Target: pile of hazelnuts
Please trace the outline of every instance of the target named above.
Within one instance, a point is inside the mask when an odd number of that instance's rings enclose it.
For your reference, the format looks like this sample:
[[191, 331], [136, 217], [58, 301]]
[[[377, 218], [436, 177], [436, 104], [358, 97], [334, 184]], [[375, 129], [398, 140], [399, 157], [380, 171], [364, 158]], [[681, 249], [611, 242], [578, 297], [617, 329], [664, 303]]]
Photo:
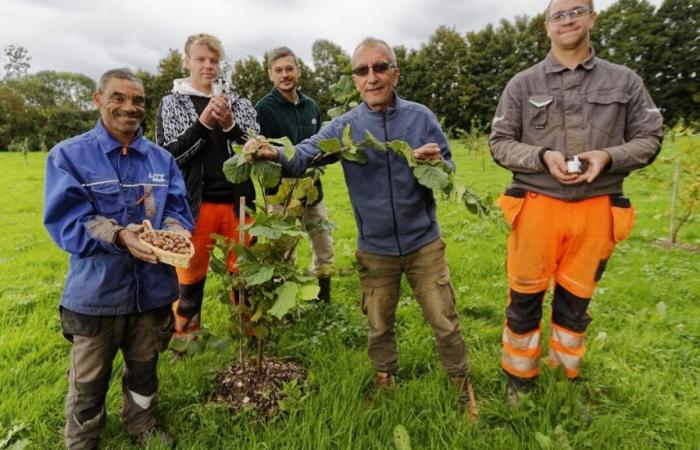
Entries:
[[154, 231], [147, 231], [141, 234], [141, 238], [146, 242], [162, 250], [173, 253], [186, 255], [190, 253], [190, 244], [185, 237], [175, 233]]

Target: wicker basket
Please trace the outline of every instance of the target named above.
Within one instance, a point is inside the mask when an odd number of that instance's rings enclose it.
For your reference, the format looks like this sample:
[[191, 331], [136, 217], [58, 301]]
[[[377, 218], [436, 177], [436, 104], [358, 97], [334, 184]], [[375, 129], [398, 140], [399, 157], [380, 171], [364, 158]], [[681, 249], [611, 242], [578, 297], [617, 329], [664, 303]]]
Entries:
[[189, 253], [185, 254], [181, 254], [167, 251], [157, 247], [146, 241], [143, 237], [144, 233], [154, 231], [163, 236], [171, 236], [178, 235], [178, 233], [166, 230], [154, 230], [150, 221], [148, 220], [143, 220], [144, 230], [139, 236], [140, 243], [153, 251], [158, 258], [160, 262], [177, 267], [185, 268], [189, 267], [190, 260], [195, 253], [193, 243], [185, 237], [185, 240], [188, 245]]

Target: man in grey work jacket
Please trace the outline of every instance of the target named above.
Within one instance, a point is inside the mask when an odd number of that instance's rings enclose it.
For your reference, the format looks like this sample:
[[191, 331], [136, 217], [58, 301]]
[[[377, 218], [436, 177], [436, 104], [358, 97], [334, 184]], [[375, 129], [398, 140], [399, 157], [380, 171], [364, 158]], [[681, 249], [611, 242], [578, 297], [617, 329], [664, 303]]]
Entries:
[[550, 282], [554, 282], [548, 362], [551, 367], [561, 367], [567, 379], [577, 380], [585, 350], [585, 332], [591, 320], [588, 310], [589, 301], [617, 242], [626, 239], [632, 228], [634, 212], [629, 200], [623, 196], [623, 180], [631, 171], [651, 164], [659, 151], [663, 134], [662, 118], [639, 77], [628, 68], [597, 58], [590, 46], [589, 31], [597, 20], [592, 2], [585, 0], [552, 0], [548, 6], [545, 26], [551, 42], [551, 51], [543, 61], [513, 77], [504, 90], [493, 121], [490, 145], [495, 162], [513, 172], [512, 185], [498, 201], [513, 229], [508, 240], [507, 272], [510, 290], [503, 336], [502, 368], [508, 376], [508, 401], [512, 405], [518, 404], [518, 393], [529, 389], [539, 372], [542, 301]]
[[[272, 50], [267, 54], [268, 64], [268, 74], [275, 87], [255, 105], [261, 134], [267, 138], [277, 138], [288, 137], [293, 144], [297, 144], [318, 132], [321, 125], [321, 118], [315, 101], [301, 92], [299, 85], [301, 70], [297, 62], [296, 55], [288, 47], [279, 47]], [[318, 279], [320, 291], [318, 296], [319, 300], [329, 303], [331, 296], [331, 280], [330, 273], [333, 263], [334, 255], [331, 231], [322, 225], [328, 220], [327, 212], [323, 199], [323, 192], [320, 178], [313, 183], [318, 191], [318, 198], [312, 203], [305, 201], [302, 222], [308, 233], [313, 252], [312, 272]], [[276, 193], [277, 188], [272, 188], [270, 193]]]
[[155, 419], [158, 380], [156, 370], [159, 352], [165, 350], [171, 337], [174, 322], [171, 305], [178, 295], [178, 283], [174, 268], [160, 263], [150, 249], [139, 243], [138, 236], [145, 218], [157, 229], [168, 229], [188, 236], [193, 224], [184, 183], [173, 157], [166, 151], [144, 138], [139, 127], [145, 112], [145, 96], [142, 84], [133, 74], [123, 69], [114, 69], [103, 74], [93, 98], [100, 111], [101, 118], [93, 130], [57, 144], [50, 152], [46, 166], [44, 223], [50, 235], [59, 247], [70, 254], [70, 264], [60, 308], [63, 333], [72, 344], [66, 405], [65, 445], [70, 449], [94, 449], [98, 447], [99, 434], [106, 424], [105, 401], [115, 355], [121, 349], [124, 359], [122, 420], [133, 441], [140, 443], [155, 441], [172, 445], [173, 439]]
[[[442, 363], [453, 382], [462, 388], [460, 397], [463, 408], [467, 406], [468, 372], [467, 349], [462, 335], [449, 273], [444, 254], [445, 247], [435, 213], [436, 206], [432, 191], [417, 182], [406, 160], [393, 152], [383, 152], [368, 148], [366, 165], [344, 160], [342, 163], [351, 203], [354, 210], [358, 236], [357, 260], [361, 268], [362, 310], [367, 316], [369, 324], [369, 355], [377, 374], [377, 381], [380, 387], [393, 387], [398, 361], [395, 328], [395, 319], [401, 276], [405, 274], [434, 333], [437, 351]], [[360, 105], [329, 123], [319, 133], [296, 146], [295, 157], [287, 162], [281, 149], [264, 148], [257, 157], [280, 161], [289, 175], [300, 175], [319, 151], [318, 144], [323, 139], [340, 138], [346, 124], [351, 124], [353, 141], [363, 140], [368, 130], [381, 141], [402, 140], [410, 144], [417, 159], [443, 159], [453, 167], [448, 143], [434, 114], [425, 106], [402, 99], [395, 92], [399, 77], [395, 54], [386, 42], [368, 37], [357, 46], [352, 58], [353, 80], [363, 99]]]

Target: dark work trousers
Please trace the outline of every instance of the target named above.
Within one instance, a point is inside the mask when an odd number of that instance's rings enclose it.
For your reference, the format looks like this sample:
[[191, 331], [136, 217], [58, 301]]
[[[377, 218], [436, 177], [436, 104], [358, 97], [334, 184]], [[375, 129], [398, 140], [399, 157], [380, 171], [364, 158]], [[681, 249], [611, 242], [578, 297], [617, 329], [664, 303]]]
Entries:
[[154, 413], [157, 402], [157, 389], [158, 383], [156, 370], [158, 353], [166, 349], [172, 333], [174, 321], [171, 306], [167, 306], [152, 311], [114, 316], [91, 316], [77, 313], [61, 308], [61, 319], [64, 335], [72, 344], [68, 374], [69, 386], [65, 407], [66, 412], [65, 443], [68, 449], [92, 449], [97, 447], [100, 433], [106, 424], [105, 400], [109, 385], [113, 361], [117, 351], [122, 350], [125, 366], [122, 378], [123, 404], [120, 414], [128, 433], [133, 436], [149, 429], [156, 425]]

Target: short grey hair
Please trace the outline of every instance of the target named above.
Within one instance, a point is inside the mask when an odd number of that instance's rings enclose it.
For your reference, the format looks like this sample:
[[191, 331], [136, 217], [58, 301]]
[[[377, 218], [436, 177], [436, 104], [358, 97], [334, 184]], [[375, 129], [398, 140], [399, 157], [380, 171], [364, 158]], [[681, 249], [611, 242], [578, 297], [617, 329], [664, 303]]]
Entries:
[[268, 64], [268, 68], [271, 69], [274, 61], [281, 58], [290, 56], [294, 59], [294, 63], [298, 66], [298, 62], [297, 58], [295, 54], [292, 50], [285, 46], [281, 46], [273, 49], [268, 52], [267, 55]]
[[395, 52], [391, 46], [385, 41], [377, 38], [371, 37], [366, 37], [357, 45], [353, 53], [352, 58], [353, 66], [356, 55], [361, 48], [368, 47], [378, 46], [384, 49], [387, 55], [392, 66], [397, 67], [397, 58]]
[[107, 71], [101, 75], [98, 82], [97, 91], [101, 93], [105, 91], [106, 87], [110, 80], [114, 79], [118, 79], [127, 80], [139, 83], [143, 88], [143, 82], [137, 77], [129, 69], [123, 68], [115, 68]]

